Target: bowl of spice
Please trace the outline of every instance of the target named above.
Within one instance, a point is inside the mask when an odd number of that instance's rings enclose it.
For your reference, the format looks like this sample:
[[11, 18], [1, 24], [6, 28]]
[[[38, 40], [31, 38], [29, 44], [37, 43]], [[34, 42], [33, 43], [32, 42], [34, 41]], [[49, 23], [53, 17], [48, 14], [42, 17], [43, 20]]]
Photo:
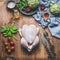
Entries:
[[7, 4], [7, 8], [10, 9], [14, 9], [16, 5], [17, 4], [13, 1], [8, 1]]
[[43, 16], [45, 19], [45, 20], [49, 19], [50, 15], [48, 12], [45, 12], [43, 15]]

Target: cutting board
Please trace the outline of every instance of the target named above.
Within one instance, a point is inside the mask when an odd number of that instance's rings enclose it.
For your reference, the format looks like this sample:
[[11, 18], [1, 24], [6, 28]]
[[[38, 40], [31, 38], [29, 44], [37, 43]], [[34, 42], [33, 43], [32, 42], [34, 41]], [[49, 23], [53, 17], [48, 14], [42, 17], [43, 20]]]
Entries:
[[[19, 59], [17, 60], [48, 60], [48, 55], [40, 39], [40, 43], [38, 47], [36, 47], [36, 49], [30, 54], [29, 55], [26, 51], [25, 52], [23, 48], [21, 48], [20, 39], [21, 39], [18, 33], [16, 36], [18, 39], [18, 41], [16, 41], [15, 49], [16, 47], [15, 51], [16, 52], [11, 55], [14, 56], [14, 57]], [[40, 32], [42, 35], [43, 31], [43, 30], [41, 26], [39, 26], [39, 25], [34, 19], [32, 16], [26, 16], [20, 13], [20, 19], [16, 20], [15, 19], [15, 24], [18, 28], [18, 29], [22, 27], [24, 24], [29, 24], [27, 25], [33, 24], [40, 28]], [[8, 23], [13, 15], [12, 16], [12, 12], [8, 11], [6, 8], [6, 3], [4, 2], [0, 2], [0, 19], [1, 17], [0, 22], [0, 28], [2, 24], [3, 25], [6, 23]], [[55, 50], [57, 55], [57, 59], [58, 59], [60, 55], [58, 46], [60, 46], [60, 42], [59, 39], [57, 39], [51, 36], [50, 32], [49, 32], [47, 28], [46, 30], [49, 34], [50, 38], [53, 42], [53, 43], [55, 46]], [[0, 39], [3, 39], [1, 38], [5, 39], [7, 39], [2, 36]], [[4, 51], [4, 56], [6, 56], [6, 54]]]

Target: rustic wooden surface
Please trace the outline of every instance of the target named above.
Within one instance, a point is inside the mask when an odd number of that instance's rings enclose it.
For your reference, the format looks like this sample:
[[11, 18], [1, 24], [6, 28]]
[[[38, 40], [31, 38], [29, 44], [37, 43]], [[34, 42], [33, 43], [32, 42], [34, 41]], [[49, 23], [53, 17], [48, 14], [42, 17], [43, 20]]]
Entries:
[[[33, 54], [29, 54], [22, 49], [21, 46], [20, 41], [20, 37], [18, 33], [17, 35], [18, 41], [16, 41], [16, 48], [15, 53], [11, 56], [15, 56], [14, 57], [19, 59], [17, 60], [48, 60], [48, 55], [41, 41], [40, 39], [40, 44], [39, 45], [37, 49], [36, 47], [36, 50], [31, 53]], [[12, 13], [6, 9], [6, 4], [4, 2], [0, 2], [0, 27], [6, 23], [8, 23], [11, 17], [12, 17]], [[20, 28], [25, 24], [33, 24], [40, 28], [40, 32], [43, 33], [43, 31], [42, 27], [38, 25], [38, 24], [34, 19], [34, 17], [33, 19], [30, 15], [30, 17], [22, 15], [21, 13], [20, 15], [20, 19], [18, 21], [17, 19], [15, 23], [18, 28]], [[56, 56], [56, 60], [60, 60], [60, 40], [56, 38], [52, 37], [48, 29], [45, 30], [49, 33], [49, 35], [52, 42], [53, 40], [53, 43], [55, 47]], [[1, 39], [3, 38], [2, 36]], [[1, 33], [0, 35], [1, 37]], [[5, 54], [4, 55], [5, 57]]]

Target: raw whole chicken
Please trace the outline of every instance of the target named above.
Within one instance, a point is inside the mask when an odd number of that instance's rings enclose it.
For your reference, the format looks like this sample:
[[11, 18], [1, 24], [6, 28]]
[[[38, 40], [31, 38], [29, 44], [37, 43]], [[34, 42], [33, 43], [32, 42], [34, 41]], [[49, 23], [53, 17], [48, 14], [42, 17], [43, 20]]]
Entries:
[[28, 52], [32, 51], [33, 48], [37, 45], [38, 45], [39, 41], [38, 35], [39, 29], [40, 28], [38, 28], [34, 25], [23, 25], [22, 29], [19, 29], [19, 32], [22, 38], [21, 39], [21, 45], [28, 50]]

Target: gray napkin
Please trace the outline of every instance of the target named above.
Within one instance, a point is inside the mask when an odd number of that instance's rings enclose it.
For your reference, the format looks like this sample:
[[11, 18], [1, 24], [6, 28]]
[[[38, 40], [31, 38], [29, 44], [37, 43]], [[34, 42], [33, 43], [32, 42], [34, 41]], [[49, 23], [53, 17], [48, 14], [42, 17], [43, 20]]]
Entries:
[[[60, 4], [60, 0], [40, 0], [40, 4], [43, 4], [45, 7], [44, 11], [41, 11], [40, 6], [38, 9], [37, 13], [32, 16], [35, 18], [35, 19], [39, 24], [40, 25], [44, 28], [47, 27], [48, 27], [48, 28], [50, 31], [53, 37], [54, 36], [58, 38], [60, 38], [60, 17], [56, 17], [50, 13], [49, 8], [50, 2], [54, 2], [55, 3]], [[45, 20], [45, 18], [43, 16], [44, 12], [48, 12], [50, 16], [51, 17], [47, 20]]]
[[49, 29], [53, 37], [54, 36], [58, 38], [60, 38], [60, 22], [56, 21], [57, 20], [59, 19], [54, 19], [54, 21], [53, 19], [49, 25], [48, 24], [48, 29]]

